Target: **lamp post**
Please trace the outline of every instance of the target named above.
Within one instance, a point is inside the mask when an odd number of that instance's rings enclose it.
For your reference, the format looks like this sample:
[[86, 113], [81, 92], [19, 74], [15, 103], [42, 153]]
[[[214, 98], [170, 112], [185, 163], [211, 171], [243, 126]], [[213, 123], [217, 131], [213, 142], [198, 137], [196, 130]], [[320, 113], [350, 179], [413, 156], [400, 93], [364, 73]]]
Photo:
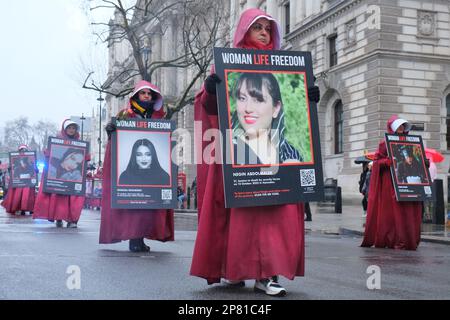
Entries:
[[99, 101], [99, 133], [98, 140], [99, 152], [98, 154], [99, 158], [98, 165], [100, 168], [102, 163], [101, 158], [101, 146], [102, 142], [101, 135], [102, 130], [101, 126], [102, 120], [101, 121], [102, 115], [102, 111], [101, 104], [104, 99], [102, 98], [101, 91], [98, 99], [97, 97], [97, 101]]
[[149, 81], [151, 81], [150, 77], [148, 73], [148, 59], [152, 51], [151, 48], [150, 44], [149, 44], [147, 39], [144, 40], [144, 45], [141, 49], [141, 52], [143, 59], [145, 69], [144, 80]]
[[83, 112], [82, 115], [80, 119], [81, 121], [81, 140], [84, 140], [83, 131], [84, 120], [86, 120], [86, 117], [85, 119]]

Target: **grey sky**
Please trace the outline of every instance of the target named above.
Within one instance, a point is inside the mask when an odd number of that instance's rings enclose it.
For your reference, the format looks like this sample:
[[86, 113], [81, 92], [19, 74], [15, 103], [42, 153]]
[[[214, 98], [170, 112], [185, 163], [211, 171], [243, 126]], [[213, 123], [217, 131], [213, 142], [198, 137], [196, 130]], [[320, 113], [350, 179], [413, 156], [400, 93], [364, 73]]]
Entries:
[[[93, 107], [98, 107], [97, 97], [99, 93], [80, 88], [90, 66], [95, 66], [97, 81], [101, 79], [106, 70], [107, 52], [104, 45], [95, 45], [89, 24], [89, 20], [82, 8], [83, 0], [38, 0], [7, 1], [2, 0], [2, 10], [3, 14], [0, 20], [0, 30], [2, 30], [2, 43], [0, 53], [1, 90], [0, 103], [0, 127], [4, 127], [5, 123], [20, 116], [27, 116], [31, 123], [44, 119], [54, 121], [59, 125], [64, 118], [74, 115], [80, 117], [82, 112], [87, 116], [91, 116]], [[103, 16], [104, 21], [108, 22], [108, 16]]]

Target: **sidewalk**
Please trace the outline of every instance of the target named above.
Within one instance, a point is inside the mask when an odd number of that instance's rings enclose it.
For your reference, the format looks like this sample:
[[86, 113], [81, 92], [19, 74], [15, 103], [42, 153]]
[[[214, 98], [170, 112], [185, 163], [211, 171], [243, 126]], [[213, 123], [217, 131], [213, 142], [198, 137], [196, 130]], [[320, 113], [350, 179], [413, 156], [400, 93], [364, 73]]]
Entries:
[[[307, 230], [331, 234], [348, 234], [352, 235], [363, 236], [364, 230], [365, 217], [362, 216], [363, 211], [361, 205], [343, 205], [342, 210], [342, 214], [338, 214], [334, 213], [334, 206], [331, 207], [319, 206], [315, 203], [310, 203], [312, 214], [312, 222], [305, 221], [305, 229]], [[439, 225], [427, 223], [423, 223], [421, 231], [421, 241], [428, 242], [432, 242], [450, 245], [450, 227], [446, 227], [445, 225]]]
[[[342, 210], [342, 214], [338, 214], [334, 213], [334, 206], [320, 206], [316, 203], [311, 202], [312, 221], [305, 221], [305, 231], [318, 232], [326, 234], [340, 234], [353, 235], [362, 237], [364, 232], [365, 217], [362, 216], [362, 205], [343, 205]], [[450, 227], [445, 227], [445, 225], [439, 225], [427, 223], [422, 223], [421, 241], [428, 242], [432, 242], [450, 245]], [[175, 211], [175, 225], [176, 229], [197, 231], [197, 214], [196, 210], [183, 209]]]

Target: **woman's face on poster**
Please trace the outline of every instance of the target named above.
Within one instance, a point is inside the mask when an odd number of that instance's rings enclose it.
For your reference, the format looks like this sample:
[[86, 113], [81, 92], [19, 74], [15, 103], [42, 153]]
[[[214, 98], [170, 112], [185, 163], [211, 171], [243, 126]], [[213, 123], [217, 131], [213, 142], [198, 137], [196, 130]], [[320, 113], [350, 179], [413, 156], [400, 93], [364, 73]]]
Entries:
[[244, 81], [239, 90], [236, 109], [237, 111], [239, 121], [249, 138], [256, 137], [263, 133], [263, 132], [267, 134], [271, 127], [273, 119], [277, 117], [281, 107], [281, 103], [279, 102], [275, 105], [273, 104], [273, 100], [264, 82], [262, 86], [262, 97], [261, 101], [256, 97], [252, 97], [248, 91], [246, 81]]
[[146, 145], [142, 145], [137, 148], [136, 153], [136, 162], [139, 168], [142, 169], [146, 169], [150, 168], [152, 160], [152, 155], [150, 150], [149, 147], [145, 146]]
[[71, 153], [65, 158], [61, 164], [61, 166], [64, 170], [68, 171], [72, 171], [78, 168], [78, 166], [82, 163], [83, 159], [83, 155], [79, 153]]

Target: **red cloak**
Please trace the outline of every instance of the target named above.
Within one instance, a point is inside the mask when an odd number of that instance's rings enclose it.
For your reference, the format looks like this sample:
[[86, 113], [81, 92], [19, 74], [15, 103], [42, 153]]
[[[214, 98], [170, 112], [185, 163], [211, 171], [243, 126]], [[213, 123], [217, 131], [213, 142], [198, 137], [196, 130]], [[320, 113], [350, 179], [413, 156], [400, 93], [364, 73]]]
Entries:
[[17, 211], [33, 211], [35, 200], [35, 187], [27, 187], [25, 188], [10, 188], [7, 193], [6, 197], [2, 203], [2, 205], [8, 213], [13, 214]]
[[[63, 220], [69, 222], [78, 222], [84, 203], [85, 196], [73, 196], [49, 193], [43, 192], [43, 184], [44, 176], [42, 175], [39, 189], [34, 208], [33, 219], [46, 219], [50, 221], [59, 220]], [[64, 129], [64, 123], [71, 120], [67, 119], [63, 121], [61, 130], [58, 136], [64, 139], [69, 139]], [[86, 162], [90, 160], [90, 156], [88, 153], [85, 158]], [[47, 163], [49, 163], [48, 152], [44, 152], [47, 159]], [[79, 139], [79, 135], [78, 131], [73, 139]]]
[[[394, 187], [392, 182], [386, 146], [385, 141], [381, 141], [373, 162], [369, 192], [367, 216], [363, 242], [360, 246], [365, 247], [392, 248], [397, 249], [416, 250], [419, 244], [420, 240], [421, 217], [422, 211], [422, 202], [409, 202], [405, 201], [399, 202], [396, 199]], [[393, 134], [391, 127], [392, 122], [398, 118], [395, 114], [389, 120], [387, 124], [387, 129], [388, 133]]]
[[[113, 243], [125, 240], [141, 238], [146, 238], [165, 242], [174, 240], [174, 211], [163, 209], [111, 209], [111, 141], [108, 139], [105, 154], [103, 170], [101, 212], [101, 218], [99, 243]], [[154, 106], [155, 110], [152, 115], [152, 119], [158, 119], [163, 118], [162, 99], [157, 88], [153, 85], [145, 81], [140, 81], [134, 90], [134, 94], [143, 88], [149, 88], [159, 95], [157, 102], [162, 101]], [[132, 118], [138, 116], [129, 107], [118, 113], [123, 118]]]

